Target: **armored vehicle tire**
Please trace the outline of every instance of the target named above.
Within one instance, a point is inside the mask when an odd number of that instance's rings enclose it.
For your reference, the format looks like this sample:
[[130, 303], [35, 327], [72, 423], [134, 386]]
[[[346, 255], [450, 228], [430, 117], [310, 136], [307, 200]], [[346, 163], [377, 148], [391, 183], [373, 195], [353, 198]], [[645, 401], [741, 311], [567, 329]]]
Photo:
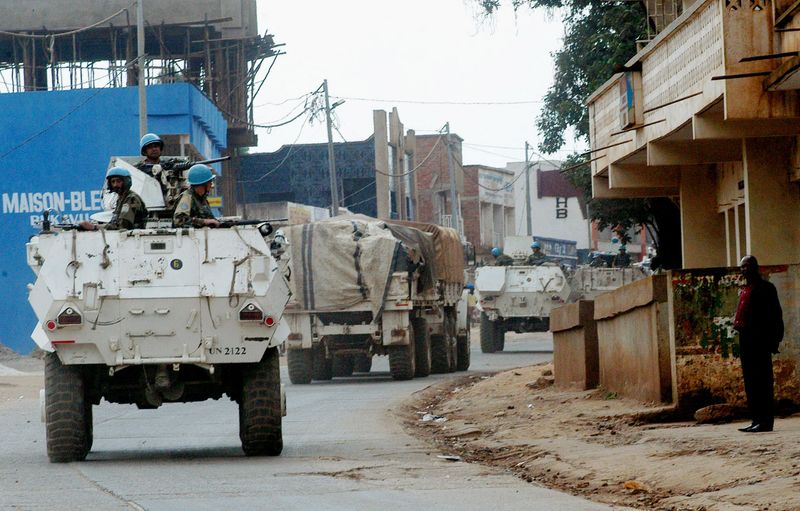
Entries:
[[494, 322], [494, 333], [495, 351], [501, 352], [504, 350], [505, 334], [505, 327], [502, 322]]
[[312, 381], [313, 361], [313, 353], [311, 349], [289, 349], [287, 353], [287, 360], [288, 372], [291, 383], [296, 384], [308, 384]]
[[242, 382], [242, 394], [239, 406], [240, 426], [240, 438], [243, 450], [247, 456], [275, 456], [280, 454], [283, 447], [282, 430], [281, 388], [280, 379], [279, 357], [278, 348], [269, 348], [260, 362], [249, 366], [244, 370]]
[[398, 380], [409, 380], [413, 378], [415, 373], [415, 344], [412, 336], [408, 336], [412, 339], [407, 345], [401, 346], [390, 346], [388, 350], [389, 358], [390, 373], [393, 379]]
[[457, 362], [456, 371], [463, 371], [468, 370], [471, 362], [470, 347], [470, 339], [468, 331], [466, 334], [457, 337]]
[[63, 365], [56, 353], [48, 353], [45, 360], [45, 414], [47, 453], [51, 462], [60, 463], [84, 460], [91, 448], [92, 442], [92, 405], [86, 398], [86, 392], [84, 378], [77, 368]]
[[353, 355], [334, 355], [332, 358], [332, 377], [345, 377], [353, 375], [355, 361]]
[[314, 380], [330, 380], [333, 376], [333, 362], [332, 358], [326, 358], [325, 349], [323, 344], [319, 343], [312, 348], [313, 356], [313, 371], [312, 375]]
[[488, 319], [488, 316], [483, 312], [481, 312], [480, 321], [480, 339], [481, 351], [484, 353], [494, 353], [496, 350], [495, 327], [495, 323]]
[[371, 371], [372, 363], [372, 355], [368, 354], [359, 354], [354, 356], [354, 372], [359, 373], [368, 373]]
[[415, 345], [415, 377], [425, 377], [431, 374], [432, 361], [431, 346], [431, 337], [428, 328], [426, 318], [412, 318], [411, 323], [413, 334], [413, 338]]

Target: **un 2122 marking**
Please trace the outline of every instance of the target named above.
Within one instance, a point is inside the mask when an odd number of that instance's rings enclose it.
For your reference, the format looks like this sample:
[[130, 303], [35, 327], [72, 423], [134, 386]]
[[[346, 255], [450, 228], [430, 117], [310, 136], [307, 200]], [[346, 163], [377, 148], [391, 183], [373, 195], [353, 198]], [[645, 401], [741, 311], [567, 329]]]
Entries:
[[246, 355], [246, 347], [242, 346], [236, 346], [234, 347], [213, 347], [209, 350], [211, 355]]

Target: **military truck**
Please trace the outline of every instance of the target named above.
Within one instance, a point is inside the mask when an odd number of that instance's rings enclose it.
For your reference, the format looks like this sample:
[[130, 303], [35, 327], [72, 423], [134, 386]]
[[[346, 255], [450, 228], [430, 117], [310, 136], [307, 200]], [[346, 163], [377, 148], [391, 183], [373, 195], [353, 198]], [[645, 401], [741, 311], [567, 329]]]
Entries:
[[286, 344], [289, 376], [292, 383], [303, 384], [370, 370], [373, 356], [388, 355], [391, 376], [397, 381], [426, 376], [432, 371], [442, 372], [468, 368], [468, 356], [459, 357], [459, 352], [468, 351], [468, 338], [458, 341], [459, 327], [457, 307], [461, 300], [464, 280], [463, 254], [457, 232], [445, 228], [400, 222], [385, 222], [358, 215], [288, 227], [287, 232], [291, 253], [293, 297], [285, 312], [290, 332]]
[[505, 243], [505, 253], [514, 259], [514, 266], [484, 266], [476, 269], [475, 278], [475, 288], [478, 295], [478, 307], [480, 311], [480, 341], [482, 353], [493, 353], [504, 349], [505, 332], [512, 331], [519, 333], [548, 331], [550, 312], [553, 308], [568, 301], [570, 293], [570, 287], [567, 277], [559, 264], [547, 262], [536, 266], [527, 265], [526, 260], [531, 251], [530, 247], [532, 238], [520, 237], [508, 237]]
[[[48, 457], [53, 463], [83, 460], [92, 448], [92, 407], [104, 399], [113, 403], [133, 404], [142, 409], [156, 408], [166, 403], [199, 401], [227, 396], [239, 405], [239, 429], [242, 448], [247, 455], [278, 455], [282, 449], [282, 418], [285, 414], [285, 394], [280, 382], [278, 346], [286, 335], [279, 330], [284, 309], [289, 298], [287, 258], [272, 254], [281, 249], [268, 222], [217, 229], [176, 229], [164, 226], [166, 216], [155, 211], [147, 229], [79, 231], [74, 225], [54, 224], [47, 217], [40, 233], [27, 244], [27, 260], [37, 279], [29, 288], [29, 301], [38, 320], [31, 337], [46, 352], [44, 402]], [[135, 181], [148, 185], [148, 176], [129, 166]]]

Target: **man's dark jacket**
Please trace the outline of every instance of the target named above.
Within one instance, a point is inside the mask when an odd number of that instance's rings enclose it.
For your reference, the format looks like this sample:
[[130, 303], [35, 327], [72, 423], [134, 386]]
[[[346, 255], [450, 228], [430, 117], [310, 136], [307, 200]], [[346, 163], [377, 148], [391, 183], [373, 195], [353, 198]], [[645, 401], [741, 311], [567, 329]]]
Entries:
[[769, 348], [772, 353], [778, 353], [778, 347], [784, 336], [784, 327], [781, 307], [775, 286], [771, 283], [763, 279], [758, 279], [753, 283], [747, 309], [743, 311], [745, 328], [740, 333], [745, 336], [761, 338], [764, 346]]

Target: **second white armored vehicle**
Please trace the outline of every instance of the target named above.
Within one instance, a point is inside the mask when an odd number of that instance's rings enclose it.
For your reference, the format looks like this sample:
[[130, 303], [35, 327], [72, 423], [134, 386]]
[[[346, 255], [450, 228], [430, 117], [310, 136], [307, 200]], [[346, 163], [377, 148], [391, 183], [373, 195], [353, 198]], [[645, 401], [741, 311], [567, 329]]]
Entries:
[[558, 264], [548, 262], [531, 267], [524, 262], [530, 252], [530, 240], [522, 237], [511, 237], [506, 239], [506, 254], [513, 258], [516, 264], [508, 266], [485, 266], [477, 268], [475, 274], [475, 286], [478, 296], [478, 307], [481, 313], [480, 335], [482, 353], [491, 353], [504, 350], [505, 332], [514, 331], [519, 333], [548, 331], [550, 314], [551, 309], [565, 303], [570, 295], [570, 286], [566, 275]]

